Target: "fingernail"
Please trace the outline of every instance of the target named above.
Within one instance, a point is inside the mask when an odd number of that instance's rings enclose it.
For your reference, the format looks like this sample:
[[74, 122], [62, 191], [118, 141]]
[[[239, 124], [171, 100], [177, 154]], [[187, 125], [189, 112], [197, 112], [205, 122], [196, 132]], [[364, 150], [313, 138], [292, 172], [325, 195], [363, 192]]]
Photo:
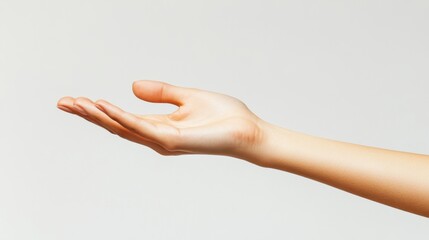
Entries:
[[73, 112], [70, 108], [63, 106], [60, 105], [56, 107], [64, 111], [72, 113]]
[[76, 105], [74, 105], [74, 107], [77, 111], [83, 115], [87, 116], [87, 114], [84, 109], [80, 106]]

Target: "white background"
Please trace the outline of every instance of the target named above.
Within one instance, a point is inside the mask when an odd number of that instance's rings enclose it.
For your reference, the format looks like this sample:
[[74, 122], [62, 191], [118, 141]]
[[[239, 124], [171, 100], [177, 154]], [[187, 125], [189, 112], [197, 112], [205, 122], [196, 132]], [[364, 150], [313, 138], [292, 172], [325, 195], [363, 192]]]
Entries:
[[290, 173], [259, 167], [238, 159], [218, 156], [192, 156], [164, 157], [143, 146], [128, 142], [75, 116], [64, 113], [56, 108], [56, 101], [63, 96], [86, 96], [94, 100], [104, 98], [132, 112], [147, 114], [173, 112], [175, 107], [141, 102], [131, 92], [132, 81], [139, 79], [156, 79], [178, 85], [200, 88], [232, 95], [244, 101], [257, 115], [274, 124], [313, 135], [372, 146], [429, 154], [429, 82], [429, 1], [194, 1], [22, 1], [0, 0], [0, 239], [247, 239], [428, 239], [429, 223], [426, 218], [383, 205]]

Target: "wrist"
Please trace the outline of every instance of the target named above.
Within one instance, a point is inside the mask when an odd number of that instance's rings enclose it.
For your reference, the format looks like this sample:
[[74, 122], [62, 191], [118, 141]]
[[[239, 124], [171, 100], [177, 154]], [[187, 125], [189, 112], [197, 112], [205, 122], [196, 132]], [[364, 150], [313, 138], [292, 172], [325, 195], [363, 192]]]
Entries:
[[239, 154], [238, 158], [243, 159], [262, 167], [272, 168], [276, 168], [280, 161], [284, 161], [288, 157], [288, 153], [290, 149], [291, 144], [290, 143], [293, 133], [292, 131], [275, 125], [261, 119], [256, 120], [257, 130], [255, 136], [255, 140]]

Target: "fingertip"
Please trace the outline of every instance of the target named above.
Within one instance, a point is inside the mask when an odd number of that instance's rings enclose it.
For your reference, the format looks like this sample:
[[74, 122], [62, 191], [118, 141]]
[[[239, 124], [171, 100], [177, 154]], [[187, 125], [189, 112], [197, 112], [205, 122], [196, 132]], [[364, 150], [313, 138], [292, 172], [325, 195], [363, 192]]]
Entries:
[[95, 101], [95, 104], [98, 105], [105, 105], [109, 104], [109, 102], [103, 99], [99, 99]]
[[102, 99], [99, 99], [94, 102], [95, 107], [104, 112], [105, 112], [105, 110], [104, 106], [108, 105], [108, 102], [107, 101]]
[[141, 80], [137, 80], [133, 82], [132, 86], [132, 90], [135, 95], [136, 95], [137, 88], [140, 81], [143, 81]]
[[145, 81], [143, 80], [134, 80], [132, 85], [134, 86], [135, 85], [142, 81]]
[[135, 80], [132, 85], [133, 89], [133, 90], [142, 85], [143, 84], [150, 82], [154, 82], [151, 80]]
[[67, 106], [67, 105], [60, 100], [59, 102], [58, 100], [57, 107], [57, 108], [63, 111], [70, 113], [74, 113], [72, 109]]
[[74, 113], [73, 109], [72, 105], [73, 107], [74, 98], [69, 96], [65, 96], [65, 97], [60, 98], [57, 103], [57, 108], [64, 111], [71, 113]]
[[153, 88], [153, 86], [161, 85], [165, 84], [169, 84], [168, 83], [156, 80], [135, 80], [132, 85], [133, 91], [138, 90], [138, 88], [140, 88], [144, 86], [142, 85], [146, 85], [145, 87]]
[[57, 105], [57, 108], [66, 112], [73, 113], [74, 113], [72, 110], [67, 107], [61, 105]]
[[84, 97], [77, 97], [73, 103], [74, 107], [75, 106], [83, 107], [84, 103], [86, 100]]
[[89, 99], [85, 97], [78, 97], [74, 100], [73, 105], [73, 107], [76, 108], [80, 109], [84, 109], [91, 105], [92, 103], [93, 102]]
[[100, 111], [105, 112], [105, 110], [101, 105], [97, 104], [95, 104], [95, 107], [100, 110]]
[[63, 105], [71, 99], [73, 99], [72, 97], [68, 96], [63, 96], [65, 97], [61, 97], [57, 102], [57, 106]]
[[73, 109], [79, 113], [84, 116], [87, 116], [88, 114], [86, 109], [88, 105], [88, 102], [90, 102], [90, 100], [84, 97], [80, 97], [76, 98], [73, 104]]
[[156, 80], [145, 79], [141, 79], [139, 80], [135, 80], [134, 83], [139, 83], [152, 82], [163, 83], [163, 82]]

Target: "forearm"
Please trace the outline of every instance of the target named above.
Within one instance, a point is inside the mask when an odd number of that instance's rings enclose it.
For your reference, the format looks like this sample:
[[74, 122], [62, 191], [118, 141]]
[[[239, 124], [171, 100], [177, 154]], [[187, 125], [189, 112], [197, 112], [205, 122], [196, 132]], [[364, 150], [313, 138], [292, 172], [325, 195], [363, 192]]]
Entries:
[[263, 136], [260, 146], [249, 157], [253, 162], [257, 162], [266, 167], [283, 170], [309, 178], [375, 201], [424, 216], [429, 217], [429, 155], [424, 155], [390, 150], [331, 140], [313, 136], [278, 127], [267, 123], [262, 124]]

